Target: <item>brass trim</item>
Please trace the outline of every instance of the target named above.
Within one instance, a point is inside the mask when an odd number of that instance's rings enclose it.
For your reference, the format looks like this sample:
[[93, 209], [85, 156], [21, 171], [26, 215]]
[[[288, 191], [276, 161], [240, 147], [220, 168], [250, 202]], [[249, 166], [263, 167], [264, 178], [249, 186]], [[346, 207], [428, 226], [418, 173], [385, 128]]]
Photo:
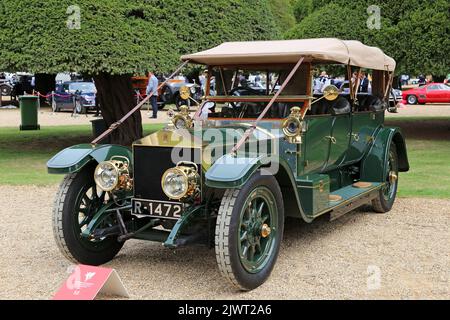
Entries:
[[[298, 188], [311, 189], [319, 189], [320, 187], [319, 185], [313, 186], [306, 186], [298, 185]], [[328, 185], [331, 183], [329, 182], [325, 183], [324, 181], [322, 187], [323, 188]]]
[[386, 183], [383, 183], [378, 186], [374, 187], [373, 187], [365, 191], [354, 197], [348, 199], [334, 206], [328, 208], [312, 216], [312, 219], [314, 219], [324, 214], [332, 211], [336, 209], [337, 208], [347, 205], [349, 203], [350, 203], [356, 199], [360, 198], [377, 190], [382, 188], [385, 184]]
[[333, 194], [330, 194], [329, 197], [329, 201], [331, 202], [335, 202], [340, 201], [344, 198], [342, 196]]
[[268, 237], [271, 233], [271, 229], [267, 224], [263, 224], [261, 228], [261, 236], [264, 238]]
[[369, 182], [360, 181], [355, 183], [352, 186], [355, 188], [368, 188], [372, 186], [373, 184]]

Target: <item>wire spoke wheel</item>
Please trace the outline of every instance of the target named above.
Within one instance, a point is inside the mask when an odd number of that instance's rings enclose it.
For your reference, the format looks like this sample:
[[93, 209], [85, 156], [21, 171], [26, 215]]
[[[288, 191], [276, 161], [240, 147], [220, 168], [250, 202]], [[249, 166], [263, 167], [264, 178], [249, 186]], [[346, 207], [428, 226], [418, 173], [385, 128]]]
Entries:
[[[80, 171], [72, 174], [68, 174], [63, 180], [58, 191], [53, 212], [53, 229], [56, 242], [62, 254], [71, 261], [92, 265], [100, 265], [109, 261], [118, 253], [123, 245], [123, 243], [117, 241], [117, 236], [108, 236], [100, 238], [94, 238], [85, 237], [83, 233], [97, 213], [111, 200], [106, 193], [98, 189], [93, 178], [94, 165], [88, 165]], [[113, 227], [117, 225], [115, 214], [105, 215], [96, 223], [98, 229]]]
[[[94, 216], [101, 208], [104, 204], [106, 196], [106, 192], [98, 190], [96, 185], [90, 185], [88, 184], [80, 190], [74, 208], [74, 224], [73, 222], [74, 231], [78, 236], [80, 241], [88, 248], [95, 250], [103, 250], [101, 243], [108, 239], [105, 238], [99, 239], [88, 239], [82, 236], [82, 232], [86, 229]], [[113, 226], [116, 223], [112, 216], [107, 216], [100, 224], [97, 228], [105, 228]]]
[[223, 196], [216, 223], [215, 244], [216, 258], [220, 272], [227, 279], [237, 288], [241, 290], [251, 290], [263, 284], [270, 275], [276, 262], [282, 238], [284, 223], [284, 205], [281, 190], [276, 179], [271, 174], [263, 175], [259, 170], [246, 183], [243, 187], [235, 189], [228, 189]]
[[385, 213], [390, 211], [395, 201], [398, 185], [398, 157], [396, 147], [394, 143], [391, 143], [389, 150], [388, 158], [386, 164], [386, 176], [385, 181], [383, 187], [379, 191], [379, 195], [371, 202], [375, 212], [381, 213]]
[[241, 214], [241, 221], [239, 233], [239, 245], [240, 259], [242, 264], [247, 271], [252, 273], [259, 272], [266, 264], [269, 256], [274, 244], [273, 240], [276, 234], [278, 227], [277, 225], [275, 201], [274, 197], [266, 187], [257, 187], [251, 194], [244, 205]]

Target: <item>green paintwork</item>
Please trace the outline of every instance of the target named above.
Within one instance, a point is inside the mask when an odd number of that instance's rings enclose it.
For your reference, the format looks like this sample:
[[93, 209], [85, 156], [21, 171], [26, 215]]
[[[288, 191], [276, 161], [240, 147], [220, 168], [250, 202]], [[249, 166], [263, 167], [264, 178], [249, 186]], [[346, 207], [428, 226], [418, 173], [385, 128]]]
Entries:
[[396, 144], [399, 161], [399, 171], [404, 172], [409, 170], [409, 165], [406, 150], [406, 144], [399, 128], [391, 128], [387, 127], [381, 129], [378, 133], [372, 146], [362, 161], [361, 170], [361, 179], [365, 181], [380, 182], [385, 182], [387, 170], [390, 145], [392, 141]]
[[[378, 130], [382, 125], [383, 121], [379, 117], [384, 116], [384, 112], [380, 112], [376, 113], [372, 112], [361, 112], [352, 114], [352, 127], [351, 138], [349, 148], [347, 152], [346, 158], [347, 163], [351, 163], [358, 162], [366, 155], [372, 144], [371, 140], [376, 134]], [[382, 113], [382, 116], [377, 114]]]
[[372, 190], [381, 188], [383, 183], [379, 183], [373, 182], [371, 186], [367, 188], [356, 188], [351, 185], [349, 185], [331, 193], [333, 195], [338, 195], [342, 197], [342, 199], [343, 200], [330, 202], [330, 206], [334, 206], [339, 205], [348, 200], [354, 198], [358, 197], [360, 194], [365, 193]]
[[21, 117], [21, 121], [20, 130], [39, 130], [40, 126], [38, 122], [39, 97], [31, 95], [25, 95], [23, 96], [19, 96], [19, 101]]
[[130, 161], [130, 166], [132, 163], [132, 153], [129, 148], [117, 145], [102, 145], [80, 144], [65, 149], [61, 151], [49, 160], [47, 163], [48, 172], [52, 174], [66, 174], [78, 172], [80, 170], [88, 163], [95, 160], [97, 163], [111, 159], [114, 156], [126, 156]]
[[214, 163], [205, 175], [205, 184], [210, 187], [217, 188], [228, 188], [232, 187], [234, 188], [242, 186], [261, 165], [263, 157], [248, 158], [234, 157], [228, 154], [223, 156]]
[[110, 202], [104, 205], [96, 212], [94, 216], [90, 221], [86, 228], [82, 231], [82, 237], [89, 239], [91, 235], [94, 231], [104, 220], [104, 219], [113, 214], [114, 214], [114, 211], [108, 210], [115, 204], [112, 200]]
[[196, 206], [185, 212], [179, 220], [178, 220], [168, 236], [164, 243], [164, 246], [170, 248], [176, 248], [177, 246], [176, 241], [179, 236], [181, 231], [187, 226], [196, 215], [204, 209], [204, 206]]
[[310, 174], [308, 175], [302, 176], [297, 179], [297, 188], [299, 195], [300, 193], [301, 204], [306, 215], [313, 217], [318, 213], [326, 209], [329, 205], [330, 179], [328, 175], [320, 174]]

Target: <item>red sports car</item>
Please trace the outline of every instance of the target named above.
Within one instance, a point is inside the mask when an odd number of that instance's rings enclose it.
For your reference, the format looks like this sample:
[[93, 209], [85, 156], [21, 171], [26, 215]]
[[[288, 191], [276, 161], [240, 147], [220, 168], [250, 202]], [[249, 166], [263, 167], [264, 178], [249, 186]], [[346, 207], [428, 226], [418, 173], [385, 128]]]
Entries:
[[440, 83], [431, 83], [420, 87], [402, 92], [402, 96], [403, 100], [412, 105], [418, 104], [435, 103], [450, 103], [450, 86]]

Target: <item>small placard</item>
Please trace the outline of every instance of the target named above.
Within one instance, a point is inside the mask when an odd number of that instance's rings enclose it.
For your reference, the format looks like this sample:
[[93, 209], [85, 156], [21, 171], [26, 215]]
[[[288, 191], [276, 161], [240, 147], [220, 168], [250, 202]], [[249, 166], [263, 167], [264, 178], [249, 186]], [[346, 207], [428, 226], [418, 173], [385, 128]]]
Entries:
[[84, 265], [78, 265], [73, 268], [73, 272], [60, 288], [53, 298], [53, 300], [94, 300], [99, 293], [114, 296], [119, 296], [129, 298], [129, 295], [120, 278], [114, 269]]

